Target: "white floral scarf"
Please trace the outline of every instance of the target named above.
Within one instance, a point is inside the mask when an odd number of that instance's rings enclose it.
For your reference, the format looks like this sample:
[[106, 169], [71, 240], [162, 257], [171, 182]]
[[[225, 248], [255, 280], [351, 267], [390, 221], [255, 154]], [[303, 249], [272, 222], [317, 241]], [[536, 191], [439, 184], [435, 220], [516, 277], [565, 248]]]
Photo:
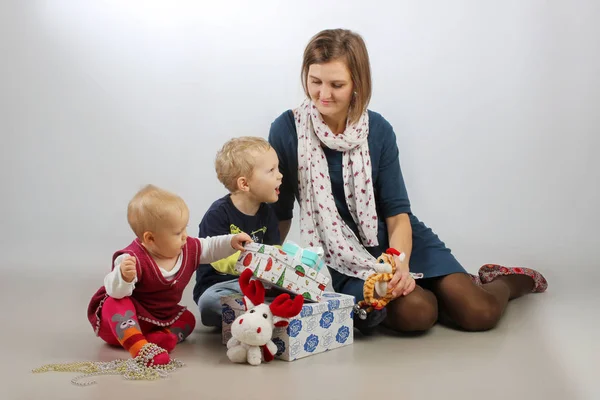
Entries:
[[[368, 143], [369, 119], [367, 111], [362, 114], [358, 122], [354, 124], [348, 124], [344, 132], [337, 135], [333, 134], [325, 123], [313, 102], [307, 98], [294, 112], [298, 141], [298, 171], [301, 220], [300, 225], [302, 240], [312, 247], [320, 246], [324, 248], [326, 263], [334, 269], [346, 275], [359, 277], [364, 280], [375, 271], [376, 259], [364, 248], [378, 245], [378, 224], [372, 178], [372, 170]], [[352, 217], [358, 228], [360, 240], [340, 216], [336, 206], [332, 191], [328, 165], [321, 143], [329, 148], [343, 153], [343, 175], [345, 198]]]

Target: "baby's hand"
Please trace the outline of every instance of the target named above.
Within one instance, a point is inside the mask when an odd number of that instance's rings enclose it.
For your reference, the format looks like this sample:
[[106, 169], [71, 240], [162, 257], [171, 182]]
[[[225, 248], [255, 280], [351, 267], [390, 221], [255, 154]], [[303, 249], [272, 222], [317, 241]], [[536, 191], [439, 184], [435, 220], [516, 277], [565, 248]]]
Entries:
[[131, 256], [127, 256], [120, 265], [120, 269], [123, 280], [129, 283], [133, 281], [136, 276], [136, 258]]
[[242, 232], [233, 236], [231, 243], [232, 248], [236, 249], [237, 250], [244, 251], [244, 244], [253, 242], [252, 241], [252, 240], [248, 234]]

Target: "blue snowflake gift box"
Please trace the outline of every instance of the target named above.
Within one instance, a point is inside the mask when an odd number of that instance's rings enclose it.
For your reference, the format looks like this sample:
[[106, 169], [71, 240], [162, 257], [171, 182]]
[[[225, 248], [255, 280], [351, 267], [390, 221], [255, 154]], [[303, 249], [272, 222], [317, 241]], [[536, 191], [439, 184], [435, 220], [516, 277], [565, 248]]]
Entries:
[[[245, 250], [241, 253], [235, 267], [236, 271], [241, 274], [244, 269], [251, 269], [255, 278], [268, 285], [277, 286], [283, 290], [294, 294], [303, 296], [307, 302], [317, 302], [322, 300], [322, 295], [328, 285], [330, 278], [314, 268], [322, 268], [324, 264], [317, 251], [302, 249], [290, 242], [286, 242], [282, 249], [272, 246], [256, 243], [250, 243], [245, 246]], [[287, 253], [285, 249], [292, 253]]]
[[[355, 303], [354, 297], [338, 293], [324, 292], [321, 301], [316, 303], [305, 303], [299, 315], [291, 320], [287, 328], [276, 328], [273, 334], [273, 341], [278, 347], [276, 358], [287, 361], [292, 361], [312, 355], [349, 345], [353, 343], [353, 307]], [[231, 325], [236, 317], [244, 313], [243, 294], [226, 296], [221, 298], [223, 320], [222, 325], [222, 340], [225, 345], [231, 336]]]

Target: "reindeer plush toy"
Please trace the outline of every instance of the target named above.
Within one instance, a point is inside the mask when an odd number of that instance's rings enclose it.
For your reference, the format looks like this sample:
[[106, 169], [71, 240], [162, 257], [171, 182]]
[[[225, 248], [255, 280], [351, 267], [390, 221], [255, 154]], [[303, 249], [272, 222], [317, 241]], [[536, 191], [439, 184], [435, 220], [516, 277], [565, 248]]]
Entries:
[[278, 295], [270, 305], [264, 304], [265, 294], [264, 286], [257, 280], [251, 280], [253, 274], [250, 269], [245, 269], [239, 279], [240, 285], [244, 298], [246, 312], [235, 319], [231, 328], [232, 337], [227, 344], [227, 356], [233, 363], [248, 363], [252, 365], [260, 365], [262, 361], [268, 362], [273, 360], [278, 348], [271, 339], [275, 327], [286, 327], [289, 323], [289, 319], [299, 314], [303, 306], [304, 300], [303, 296], [296, 296], [293, 301], [287, 293]]

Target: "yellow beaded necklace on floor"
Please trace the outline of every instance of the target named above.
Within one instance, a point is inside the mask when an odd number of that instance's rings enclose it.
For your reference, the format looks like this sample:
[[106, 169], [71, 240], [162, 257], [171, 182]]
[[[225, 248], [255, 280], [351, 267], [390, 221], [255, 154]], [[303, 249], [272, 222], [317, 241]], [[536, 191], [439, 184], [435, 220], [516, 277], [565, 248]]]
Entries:
[[169, 372], [181, 367], [185, 364], [173, 358], [167, 365], [153, 365], [152, 361], [155, 356], [167, 351], [152, 343], [148, 343], [142, 347], [137, 357], [124, 360], [118, 360], [107, 362], [79, 362], [59, 364], [48, 364], [36, 369], [32, 370], [33, 373], [40, 373], [52, 371], [59, 372], [80, 372], [84, 374], [71, 379], [72, 383], [79, 386], [88, 386], [96, 383], [95, 380], [84, 382], [80, 382], [81, 379], [87, 378], [92, 376], [109, 375], [122, 375], [125, 379], [132, 380], [154, 380], [168, 377]]

